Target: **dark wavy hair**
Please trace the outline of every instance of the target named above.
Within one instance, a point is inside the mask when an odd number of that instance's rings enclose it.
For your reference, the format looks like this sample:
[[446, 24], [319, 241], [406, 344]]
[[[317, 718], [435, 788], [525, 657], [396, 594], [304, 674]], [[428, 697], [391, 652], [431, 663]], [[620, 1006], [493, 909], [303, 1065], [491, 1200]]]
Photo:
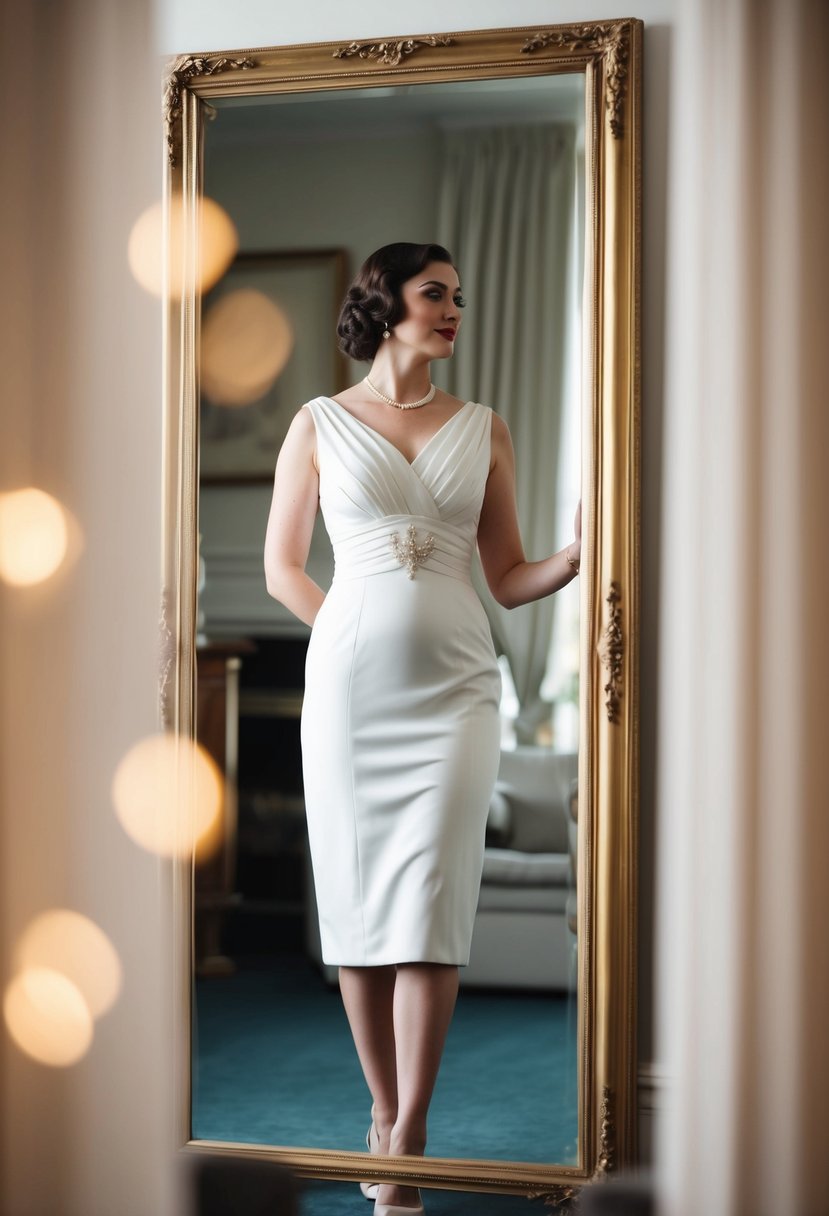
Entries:
[[380, 247], [366, 259], [349, 288], [341, 307], [337, 323], [338, 344], [341, 351], [355, 360], [371, 361], [377, 352], [386, 323], [390, 328], [403, 318], [404, 309], [401, 293], [402, 284], [422, 271], [429, 262], [439, 261], [454, 265], [450, 252], [441, 245], [398, 242]]

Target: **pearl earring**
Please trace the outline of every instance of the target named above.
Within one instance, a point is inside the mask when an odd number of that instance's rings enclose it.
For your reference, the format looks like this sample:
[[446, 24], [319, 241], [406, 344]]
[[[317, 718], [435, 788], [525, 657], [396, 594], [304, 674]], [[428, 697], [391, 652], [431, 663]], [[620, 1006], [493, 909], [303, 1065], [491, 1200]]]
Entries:
[[385, 328], [382, 335], [383, 339], [388, 339], [391, 335], [391, 334], [388, 328], [388, 323], [386, 323]]

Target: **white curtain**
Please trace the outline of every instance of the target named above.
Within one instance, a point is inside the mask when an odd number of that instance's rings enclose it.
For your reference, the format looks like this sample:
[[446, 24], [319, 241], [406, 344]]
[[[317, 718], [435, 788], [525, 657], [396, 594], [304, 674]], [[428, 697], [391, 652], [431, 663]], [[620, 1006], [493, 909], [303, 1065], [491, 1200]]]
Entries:
[[[573, 260], [578, 257], [574, 128], [566, 124], [530, 124], [449, 130], [444, 135], [437, 237], [453, 254], [468, 305], [454, 359], [434, 368], [436, 381], [450, 392], [491, 405], [508, 423], [516, 449], [518, 515], [529, 560], [542, 559], [557, 548], [557, 482], [564, 412], [574, 409], [573, 332], [579, 325], [573, 282]], [[496, 644], [509, 660], [520, 708], [515, 732], [520, 741], [533, 739], [537, 724], [550, 712], [539, 697], [548, 656], [556, 596], [513, 610], [505, 610], [489, 595], [479, 569], [476, 580], [491, 622]]]
[[816, 1216], [829, 1210], [827, 1089], [829, 1085], [829, 749], [827, 745], [829, 445], [829, 263], [826, 228], [829, 211], [829, 78], [825, 68], [829, 7], [816, 1], [695, 0], [678, 8], [670, 205], [670, 335], [666, 410], [661, 595], [658, 809], [658, 1046], [670, 1090], [657, 1144], [662, 1211], [673, 1216]]

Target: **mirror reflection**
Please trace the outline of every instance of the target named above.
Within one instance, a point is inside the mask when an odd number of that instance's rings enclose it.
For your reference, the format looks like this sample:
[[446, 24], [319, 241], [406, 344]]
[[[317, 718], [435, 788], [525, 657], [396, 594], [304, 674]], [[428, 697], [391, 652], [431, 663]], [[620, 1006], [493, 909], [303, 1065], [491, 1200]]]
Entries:
[[[579, 658], [577, 507], [579, 501], [581, 326], [584, 230], [584, 78], [579, 74], [224, 99], [206, 128], [204, 190], [236, 224], [241, 252], [202, 303], [201, 358], [197, 735], [227, 776], [222, 848], [196, 870], [192, 1138], [352, 1150], [377, 1149], [370, 1093], [355, 1040], [389, 1026], [379, 973], [414, 976], [410, 1006], [438, 1064], [428, 1120], [428, 1155], [569, 1164], [577, 1162], [577, 913]], [[400, 243], [437, 246], [399, 271], [393, 307], [374, 336], [376, 351], [338, 350], [337, 323], [346, 294], [371, 254]], [[541, 564], [501, 595], [513, 562], [510, 493], [527, 562]], [[320, 480], [323, 509], [311, 527], [305, 506], [291, 516], [288, 499], [308, 501], [308, 452]], [[507, 467], [510, 439], [516, 472], [486, 504], [494, 466]], [[268, 595], [262, 561], [270, 515], [270, 555], [282, 571]], [[286, 588], [285, 570], [303, 551], [305, 576]], [[380, 1202], [415, 1203], [416, 1195], [383, 1189]], [[461, 666], [461, 686], [447, 693], [447, 672]], [[383, 1055], [361, 1042], [363, 1065]], [[397, 1036], [406, 1044], [405, 991]], [[430, 961], [435, 975], [401, 966]]]

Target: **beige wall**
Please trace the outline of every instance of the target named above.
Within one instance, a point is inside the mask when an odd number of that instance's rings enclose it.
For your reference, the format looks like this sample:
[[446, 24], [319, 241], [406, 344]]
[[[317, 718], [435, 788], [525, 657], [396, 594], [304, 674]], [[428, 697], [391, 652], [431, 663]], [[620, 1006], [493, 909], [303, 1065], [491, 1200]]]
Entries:
[[156, 729], [160, 553], [161, 309], [131, 276], [126, 255], [130, 228], [142, 210], [161, 196], [159, 79], [150, 9], [139, 0], [115, 7], [107, 0], [66, 0], [40, 5], [1, 0], [0, 43], [13, 49], [0, 83], [3, 192], [0, 201], [0, 364], [3, 368], [0, 490], [33, 485], [58, 499], [74, 521], [69, 559], [48, 580], [27, 588], [0, 587], [0, 957], [4, 989], [15, 966], [15, 947], [33, 917], [59, 907], [87, 916], [105, 932], [120, 958], [124, 980], [118, 1001], [96, 1021], [88, 1053], [70, 1068], [38, 1064], [0, 1033], [0, 1211], [9, 1216], [142, 1216], [180, 1212], [170, 1193], [173, 1037], [166, 973], [169, 911], [161, 902], [163, 863], [130, 841], [114, 815], [111, 786], [117, 764], [130, 746]]
[[254, 168], [247, 148], [224, 148], [217, 140], [212, 143], [208, 131], [205, 191], [226, 207], [239, 230], [241, 250], [278, 247], [283, 226], [293, 247], [335, 247], [343, 241], [343, 227], [330, 203], [332, 193], [342, 202], [342, 211], [348, 215], [349, 254], [356, 265], [372, 250], [409, 232], [411, 240], [428, 240], [436, 208], [438, 161], [434, 140], [416, 133], [407, 134], [406, 141], [373, 134], [369, 145], [365, 137], [276, 142], [263, 153], [259, 144]]

